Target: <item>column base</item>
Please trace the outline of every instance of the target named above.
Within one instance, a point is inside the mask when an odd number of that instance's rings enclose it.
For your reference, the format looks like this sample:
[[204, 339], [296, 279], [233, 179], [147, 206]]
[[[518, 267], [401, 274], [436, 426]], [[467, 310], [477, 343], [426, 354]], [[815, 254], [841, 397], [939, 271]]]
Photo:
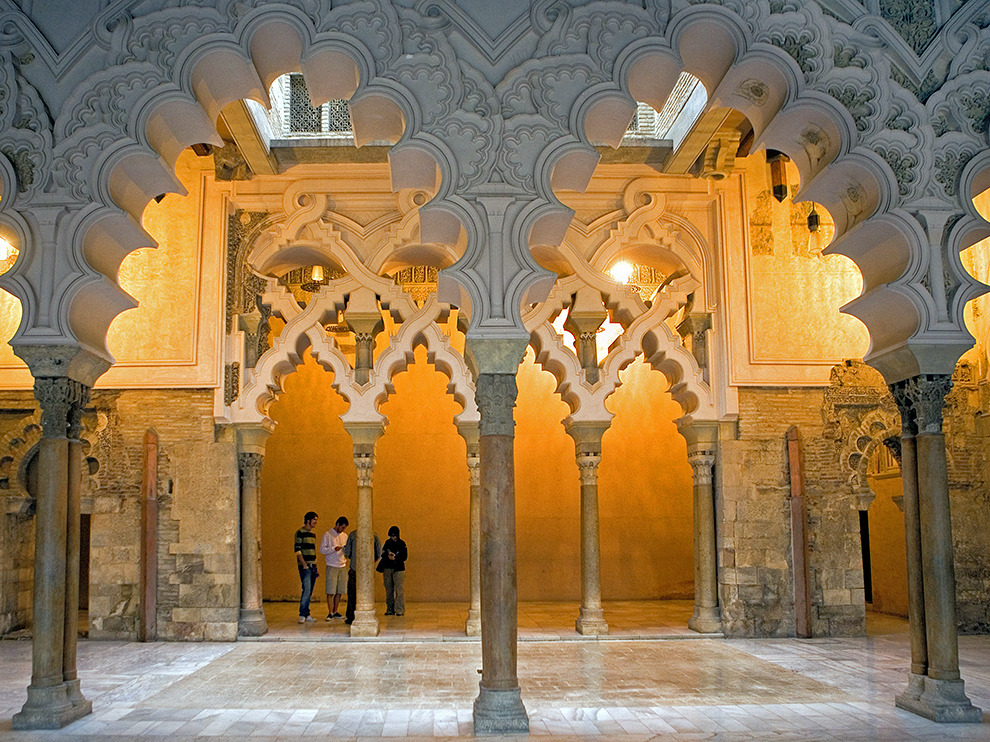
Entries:
[[378, 636], [379, 632], [379, 624], [375, 610], [355, 610], [354, 615], [354, 620], [350, 626], [350, 636], [361, 637], [371, 637]]
[[28, 686], [28, 700], [19, 712], [12, 717], [13, 729], [18, 730], [43, 729], [60, 729], [92, 712], [92, 703], [84, 699], [77, 705], [70, 702], [67, 695], [66, 685], [63, 683], [55, 686], [41, 687]]
[[256, 637], [264, 635], [268, 630], [267, 620], [263, 609], [241, 609], [239, 613], [237, 635], [247, 637]]
[[696, 605], [692, 616], [688, 622], [688, 627], [692, 630], [699, 633], [722, 633], [722, 627], [720, 609], [717, 607], [705, 607]]
[[909, 675], [907, 688], [895, 697], [895, 706], [909, 711], [918, 704], [920, 697], [924, 691], [924, 685], [925, 675], [912, 672]]
[[528, 715], [521, 699], [521, 690], [518, 688], [510, 690], [493, 690], [479, 685], [480, 692], [474, 703], [473, 717], [475, 734], [529, 734], [529, 722]]
[[481, 636], [481, 626], [480, 609], [469, 609], [468, 617], [465, 626], [465, 634], [468, 636]]
[[579, 617], [576, 621], [576, 630], [581, 634], [587, 636], [608, 635], [609, 628], [604, 618], [603, 608], [589, 608], [581, 607]]
[[913, 689], [909, 681], [909, 690], [895, 698], [896, 706], [939, 723], [982, 723], [982, 710], [974, 706], [964, 693], [964, 680], [940, 680], [924, 676], [923, 681], [923, 690], [919, 697], [913, 698], [908, 693]]
[[65, 681], [66, 695], [69, 703], [75, 707], [88, 706], [88, 714], [92, 709], [92, 703], [85, 698], [81, 691], [81, 684], [79, 678], [69, 680]]

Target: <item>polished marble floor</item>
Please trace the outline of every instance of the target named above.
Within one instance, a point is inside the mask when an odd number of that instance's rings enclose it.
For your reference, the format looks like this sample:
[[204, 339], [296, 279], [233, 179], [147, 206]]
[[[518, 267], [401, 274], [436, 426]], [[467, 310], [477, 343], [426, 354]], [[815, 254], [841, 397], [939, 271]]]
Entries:
[[[277, 641], [222, 643], [157, 643], [79, 642], [79, 665], [84, 691], [94, 704], [94, 713], [58, 732], [12, 732], [10, 719], [23, 703], [30, 676], [30, 642], [0, 640], [0, 738], [7, 740], [111, 740], [167, 738], [171, 741], [212, 737], [261, 740], [471, 737], [471, 705], [477, 693], [480, 643], [453, 639], [466, 611], [458, 606], [410, 605], [406, 616], [384, 623], [382, 637], [374, 641], [347, 641], [342, 622], [295, 625], [292, 607], [267, 606]], [[522, 604], [520, 614], [519, 677], [534, 737], [646, 740], [656, 739], [737, 741], [858, 740], [990, 740], [990, 713], [978, 725], [938, 725], [893, 707], [893, 697], [904, 685], [909, 654], [905, 621], [871, 615], [869, 636], [837, 639], [727, 640], [709, 637], [690, 639], [674, 630], [685, 612], [683, 604], [607, 604], [605, 610], [614, 630], [628, 633], [605, 640], [583, 640], [567, 628], [577, 607], [564, 604]], [[973, 702], [990, 712], [990, 637], [960, 637], [961, 666]]]

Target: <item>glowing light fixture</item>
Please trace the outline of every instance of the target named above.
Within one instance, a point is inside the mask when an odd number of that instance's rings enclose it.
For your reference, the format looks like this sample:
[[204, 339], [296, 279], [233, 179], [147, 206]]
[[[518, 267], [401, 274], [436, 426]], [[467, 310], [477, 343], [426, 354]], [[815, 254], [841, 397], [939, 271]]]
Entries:
[[313, 265], [312, 267], [304, 270], [303, 280], [300, 285], [301, 289], [308, 292], [313, 293], [317, 291], [329, 282], [326, 269], [321, 265]]
[[5, 272], [11, 268], [16, 260], [18, 253], [17, 249], [8, 241], [0, 236], [0, 273]]
[[612, 265], [608, 271], [611, 278], [618, 283], [623, 284], [628, 284], [635, 270], [633, 265], [625, 261], [621, 261]]

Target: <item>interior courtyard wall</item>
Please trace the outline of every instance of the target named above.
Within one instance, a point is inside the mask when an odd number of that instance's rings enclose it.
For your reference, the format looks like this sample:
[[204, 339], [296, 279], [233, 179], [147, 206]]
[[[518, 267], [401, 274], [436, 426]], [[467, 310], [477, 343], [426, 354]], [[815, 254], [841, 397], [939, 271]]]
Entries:
[[[682, 412], [668, 395], [664, 378], [638, 361], [624, 372], [625, 384], [612, 398], [615, 418], [603, 441], [600, 488], [603, 598], [609, 599], [689, 598], [693, 594], [692, 487], [685, 443], [672, 422]], [[411, 601], [465, 601], [468, 597], [468, 475], [465, 446], [452, 421], [461, 408], [446, 392], [447, 378], [427, 364], [425, 350], [418, 349], [415, 363], [394, 378], [395, 392], [380, 409], [390, 420], [376, 453], [374, 516], [376, 530], [383, 539], [390, 525], [398, 524], [411, 553], [405, 591]], [[268, 442], [262, 476], [263, 593], [268, 600], [297, 600], [300, 586], [289, 543], [306, 510], [315, 509], [321, 517], [317, 530], [320, 537], [341, 513], [354, 523], [356, 484], [349, 439], [338, 417], [347, 405], [330, 387], [332, 377], [307, 356], [304, 365], [286, 380], [286, 391], [271, 408], [278, 425]], [[530, 353], [518, 373], [519, 398], [515, 412], [519, 595], [522, 600], [576, 600], [580, 598], [580, 535], [579, 482], [573, 443], [560, 422], [569, 412], [554, 392], [555, 380], [536, 366]]]
[[897, 505], [903, 491], [903, 482], [898, 472], [869, 478], [869, 485], [875, 497], [868, 510], [870, 541], [870, 559], [872, 579], [872, 610], [882, 613], [904, 617], [908, 616], [906, 539], [903, 513]]

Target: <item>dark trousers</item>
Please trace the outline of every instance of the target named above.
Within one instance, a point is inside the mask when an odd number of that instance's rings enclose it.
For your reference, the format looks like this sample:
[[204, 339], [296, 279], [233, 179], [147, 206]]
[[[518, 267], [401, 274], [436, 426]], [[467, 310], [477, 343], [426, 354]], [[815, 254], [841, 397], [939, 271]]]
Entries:
[[347, 583], [345, 621], [349, 623], [353, 622], [355, 615], [356, 591], [356, 571], [353, 569], [349, 569]]

